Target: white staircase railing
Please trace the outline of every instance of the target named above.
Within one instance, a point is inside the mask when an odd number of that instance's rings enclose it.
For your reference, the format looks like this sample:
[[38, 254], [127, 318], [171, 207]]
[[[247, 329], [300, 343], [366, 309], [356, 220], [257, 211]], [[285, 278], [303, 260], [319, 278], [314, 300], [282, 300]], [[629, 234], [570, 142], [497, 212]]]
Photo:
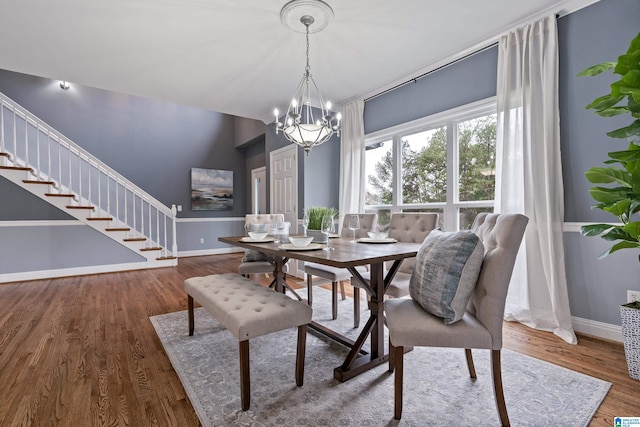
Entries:
[[168, 259], [177, 257], [175, 207], [167, 207], [31, 113], [0, 92], [0, 165], [30, 169], [34, 181], [50, 183], [57, 196], [69, 196], [68, 208], [89, 211], [88, 220], [100, 220], [109, 221], [108, 230], [126, 231], [126, 241], [137, 240], [143, 241], [142, 251], [159, 251], [158, 259]]

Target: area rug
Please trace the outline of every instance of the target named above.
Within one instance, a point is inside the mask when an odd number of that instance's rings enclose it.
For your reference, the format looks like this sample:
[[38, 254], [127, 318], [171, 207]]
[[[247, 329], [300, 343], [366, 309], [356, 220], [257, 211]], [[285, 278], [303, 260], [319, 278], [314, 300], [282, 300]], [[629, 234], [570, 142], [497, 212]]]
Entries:
[[[342, 384], [333, 378], [333, 369], [342, 363], [348, 351], [345, 347], [310, 330], [308, 335], [303, 387], [296, 387], [294, 379], [296, 328], [256, 338], [250, 341], [251, 375], [251, 408], [244, 413], [240, 408], [238, 341], [203, 309], [195, 311], [195, 334], [189, 338], [187, 311], [155, 316], [150, 318], [203, 426], [446, 426], [500, 426], [493, 394], [488, 351], [474, 350], [477, 381], [469, 377], [463, 350], [419, 348], [405, 354], [403, 420], [394, 420], [393, 374], [388, 373], [386, 363]], [[502, 355], [504, 393], [511, 423], [515, 426], [587, 426], [610, 388], [610, 383], [508, 350], [503, 350]], [[330, 291], [314, 287], [314, 320], [354, 338], [359, 331], [353, 328], [353, 301], [349, 299], [340, 302], [338, 320], [331, 320]], [[365, 324], [367, 312], [363, 311], [361, 324]]]

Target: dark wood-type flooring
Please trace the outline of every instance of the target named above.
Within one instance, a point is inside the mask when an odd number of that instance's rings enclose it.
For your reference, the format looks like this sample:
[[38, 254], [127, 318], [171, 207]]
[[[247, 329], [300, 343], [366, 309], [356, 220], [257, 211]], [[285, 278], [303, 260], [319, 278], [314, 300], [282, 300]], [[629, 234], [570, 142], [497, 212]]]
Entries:
[[[178, 267], [0, 284], [0, 426], [34, 425], [79, 426], [197, 426], [199, 422], [149, 320], [149, 316], [186, 309], [186, 298], [182, 285], [185, 278], [237, 270], [240, 254], [180, 258]], [[505, 324], [505, 348], [507, 348], [614, 383], [612, 388], [593, 419], [592, 426], [613, 426], [613, 416], [640, 416], [640, 382], [628, 378], [622, 344], [581, 336], [578, 346], [569, 345], [550, 334], [536, 331], [518, 324]], [[393, 407], [389, 405], [389, 420], [393, 415]]]

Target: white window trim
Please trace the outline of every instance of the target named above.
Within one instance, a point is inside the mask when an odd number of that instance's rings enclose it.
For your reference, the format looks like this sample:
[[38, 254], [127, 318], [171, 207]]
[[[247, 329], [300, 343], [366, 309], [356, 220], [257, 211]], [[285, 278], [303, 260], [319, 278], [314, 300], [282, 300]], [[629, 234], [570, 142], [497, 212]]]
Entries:
[[[389, 141], [393, 141], [392, 205], [367, 205], [366, 209], [384, 209], [393, 212], [400, 212], [404, 209], [441, 209], [444, 213], [444, 220], [450, 229], [457, 229], [459, 218], [458, 212], [460, 208], [487, 207], [494, 207], [494, 201], [458, 201], [458, 177], [458, 157], [456, 140], [457, 122], [468, 120], [496, 113], [497, 96], [489, 98], [444, 111], [425, 117], [374, 132], [365, 135], [365, 145], [369, 145]], [[453, 160], [447, 162], [447, 187], [454, 191], [447, 191], [446, 202], [436, 202], [421, 204], [408, 204], [400, 203], [401, 191], [401, 184], [399, 178], [401, 174], [401, 166], [399, 161], [401, 152], [401, 146], [400, 141], [402, 136], [447, 126], [447, 158]]]

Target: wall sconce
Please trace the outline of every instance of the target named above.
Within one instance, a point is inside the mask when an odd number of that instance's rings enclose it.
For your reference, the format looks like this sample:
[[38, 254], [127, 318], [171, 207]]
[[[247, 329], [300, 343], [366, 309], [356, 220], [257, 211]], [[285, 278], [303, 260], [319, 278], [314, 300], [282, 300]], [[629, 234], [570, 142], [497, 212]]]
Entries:
[[61, 81], [60, 83], [60, 87], [64, 90], [68, 90], [70, 86], [68, 82], [66, 81]]

